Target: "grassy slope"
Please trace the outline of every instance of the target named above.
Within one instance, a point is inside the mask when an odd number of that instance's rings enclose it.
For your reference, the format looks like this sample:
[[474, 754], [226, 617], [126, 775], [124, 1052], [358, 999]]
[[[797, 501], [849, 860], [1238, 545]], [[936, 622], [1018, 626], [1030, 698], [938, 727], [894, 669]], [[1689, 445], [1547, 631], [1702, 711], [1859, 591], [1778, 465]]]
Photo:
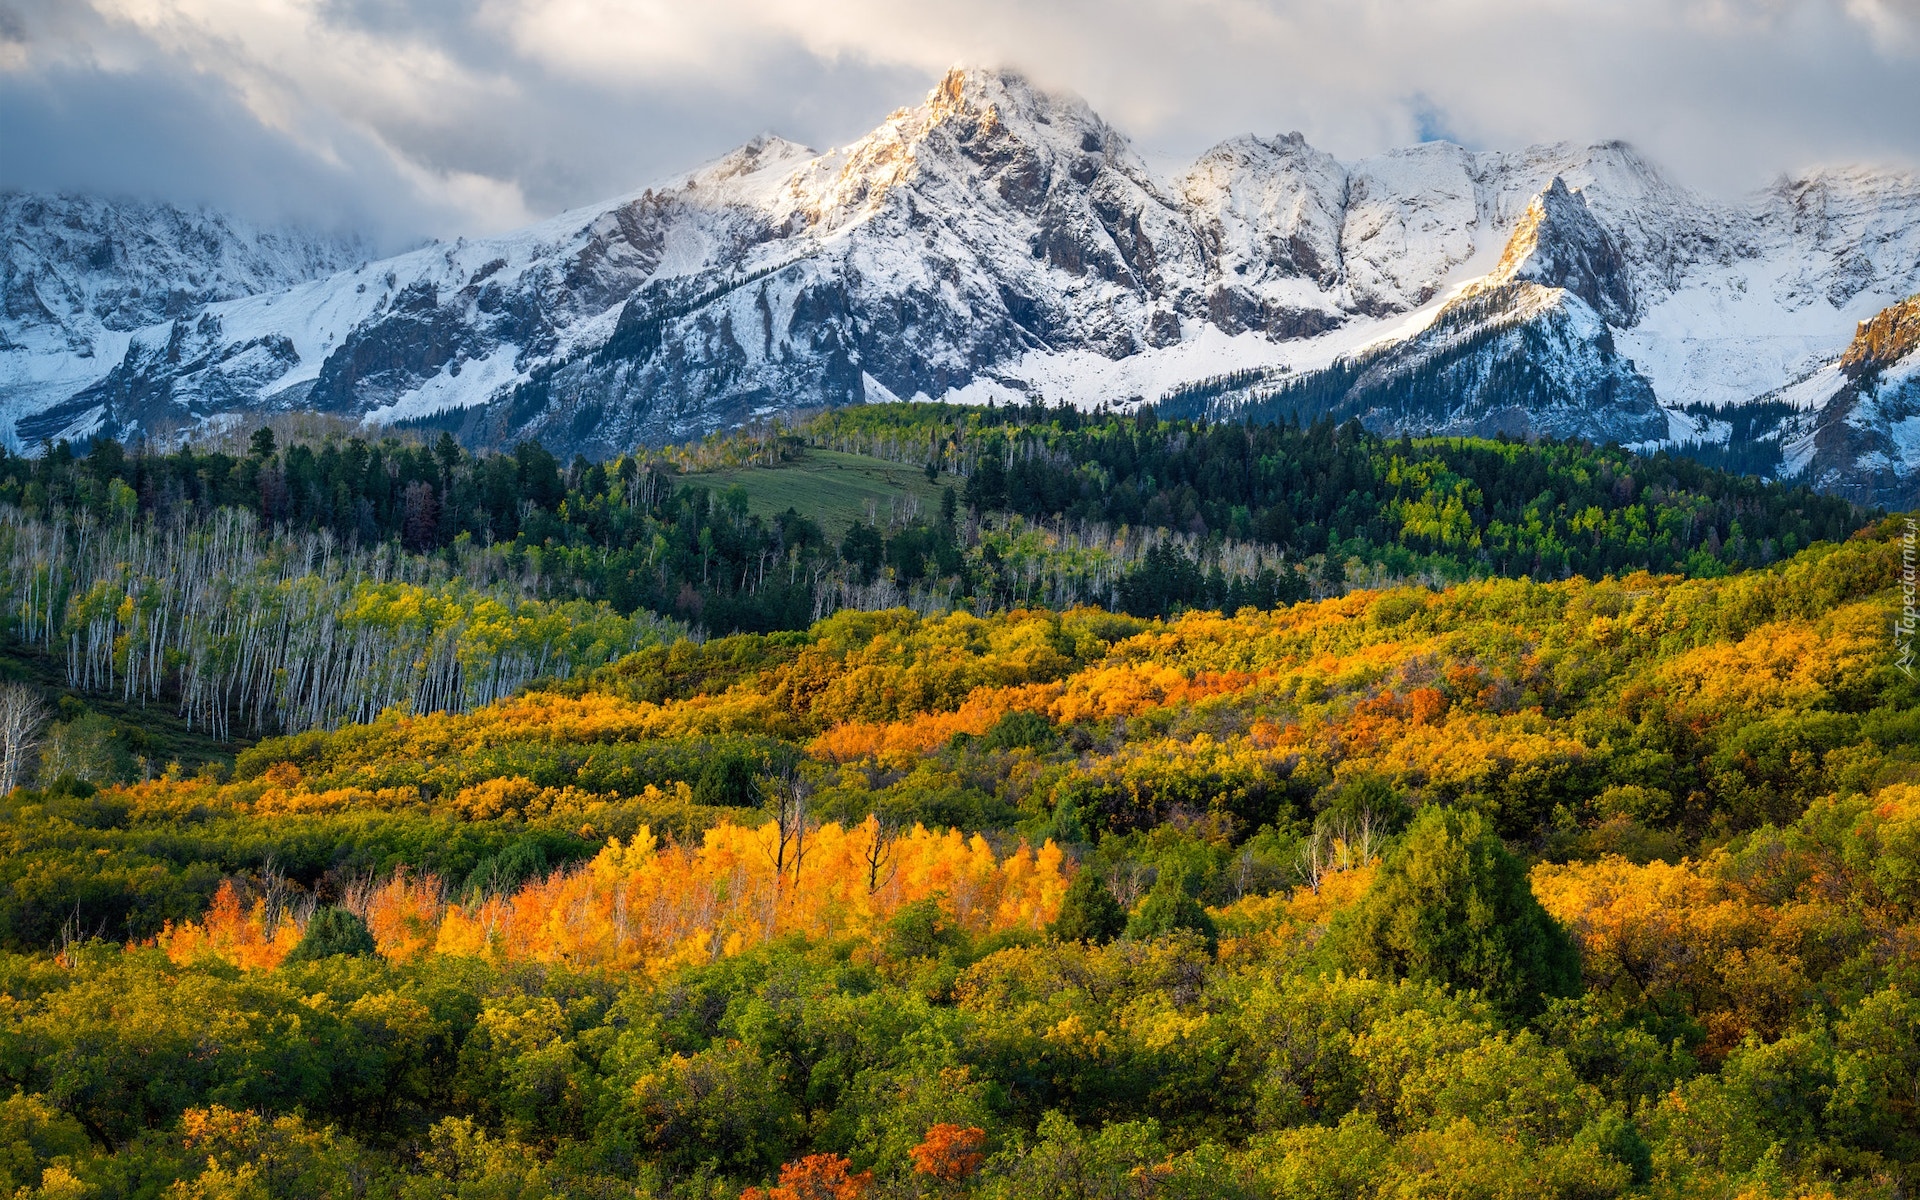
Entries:
[[235, 754], [252, 744], [251, 738], [224, 742], [210, 736], [201, 728], [189, 729], [173, 698], [129, 703], [112, 694], [90, 693], [68, 687], [62, 663], [55, 657], [28, 652], [16, 645], [0, 657], [0, 680], [17, 680], [32, 683], [49, 702], [54, 720], [70, 719], [84, 711], [98, 712], [134, 734], [129, 740], [130, 752], [147, 757], [155, 774], [176, 761], [190, 773], [206, 763], [230, 761]]
[[920, 469], [876, 458], [821, 449], [808, 449], [800, 459], [774, 467], [738, 468], [689, 476], [687, 481], [707, 485], [717, 490], [739, 484], [747, 490], [750, 512], [768, 518], [791, 507], [819, 523], [828, 537], [838, 540], [854, 522], [876, 515], [884, 522], [892, 506], [917, 501], [921, 512], [931, 516], [939, 511], [941, 484], [929, 484]]

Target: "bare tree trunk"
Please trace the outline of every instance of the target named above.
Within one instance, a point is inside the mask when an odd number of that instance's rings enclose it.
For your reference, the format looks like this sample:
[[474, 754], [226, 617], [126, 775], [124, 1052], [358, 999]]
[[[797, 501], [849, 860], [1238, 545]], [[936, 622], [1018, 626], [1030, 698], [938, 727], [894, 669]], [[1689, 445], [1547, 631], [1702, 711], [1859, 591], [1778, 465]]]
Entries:
[[772, 936], [783, 901], [799, 884], [804, 861], [809, 823], [808, 809], [809, 787], [793, 767], [788, 766], [767, 781], [766, 786], [773, 809], [777, 836], [771, 855], [774, 872], [774, 910], [769, 919], [768, 936]]
[[0, 687], [0, 796], [9, 793], [27, 781], [29, 758], [39, 742], [39, 735], [50, 714], [47, 706], [33, 689], [22, 683], [8, 683]]
[[[863, 859], [867, 868], [867, 888], [870, 895], [878, 891], [893, 880], [892, 861], [894, 856], [897, 828], [893, 822], [881, 820], [877, 813], [869, 816], [867, 825], [868, 843], [863, 850]], [[884, 880], [881, 874], [886, 871]]]

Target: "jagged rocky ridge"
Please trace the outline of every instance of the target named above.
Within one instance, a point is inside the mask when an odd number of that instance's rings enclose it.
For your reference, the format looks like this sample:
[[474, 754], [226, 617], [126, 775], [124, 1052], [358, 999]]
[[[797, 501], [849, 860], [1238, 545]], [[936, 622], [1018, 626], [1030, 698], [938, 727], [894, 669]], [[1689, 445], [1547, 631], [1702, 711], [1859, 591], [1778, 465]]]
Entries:
[[1615, 348], [1610, 327], [1632, 323], [1635, 300], [1626, 260], [1581, 196], [1557, 176], [1521, 215], [1494, 270], [1457, 290], [1422, 328], [1342, 356], [1327, 368], [1267, 389], [1256, 400], [1212, 401], [1213, 410], [1326, 413], [1388, 431], [1597, 437], [1627, 443], [1660, 441], [1667, 435], [1668, 421], [1650, 385]]
[[214, 211], [86, 197], [0, 192], [0, 424], [56, 405], [97, 380], [125, 356], [134, 332], [146, 330], [148, 341], [169, 336], [173, 321], [184, 318], [189, 330], [211, 303], [280, 290], [303, 281], [326, 277], [367, 257], [368, 248], [354, 238], [318, 235], [293, 228], [258, 227]]
[[[131, 334], [122, 352], [16, 423], [16, 441], [150, 430], [291, 407], [452, 428], [475, 444], [537, 436], [559, 449], [597, 454], [697, 434], [785, 410], [914, 396], [1125, 402], [1200, 396], [1211, 412], [1290, 403], [1357, 416], [1378, 428], [1578, 436], [1651, 444], [1733, 438], [1728, 413], [1837, 361], [1856, 322], [1920, 288], [1920, 180], [1902, 173], [1836, 169], [1780, 182], [1739, 206], [1708, 201], [1677, 186], [1619, 142], [1485, 154], [1434, 142], [1344, 165], [1293, 136], [1228, 140], [1172, 181], [1156, 178], [1118, 133], [1075, 98], [1050, 95], [1002, 72], [953, 72], [917, 107], [898, 111], [856, 144], [822, 154], [767, 137], [672, 182], [503, 237], [436, 245], [338, 274], [188, 306]], [[1792, 405], [1773, 400], [1786, 416], [1744, 435], [1772, 439], [1787, 470]], [[1855, 466], [1838, 464], [1827, 486], [1844, 486]]]
[[1920, 297], [1920, 293], [1888, 307], [1861, 324], [1843, 355], [1773, 396], [1767, 406], [1784, 409], [1776, 425], [1762, 436], [1782, 444], [1786, 471], [1806, 477], [1814, 486], [1862, 503], [1898, 510], [1920, 509]]

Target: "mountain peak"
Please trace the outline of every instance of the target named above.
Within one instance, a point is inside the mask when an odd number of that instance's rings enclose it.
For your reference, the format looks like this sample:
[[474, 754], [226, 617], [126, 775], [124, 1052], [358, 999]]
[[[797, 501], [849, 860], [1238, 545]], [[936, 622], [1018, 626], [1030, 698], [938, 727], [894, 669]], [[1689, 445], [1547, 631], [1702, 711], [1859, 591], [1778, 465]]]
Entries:
[[1059, 180], [1082, 188], [1105, 170], [1114, 169], [1144, 190], [1151, 190], [1150, 174], [1132, 153], [1125, 138], [1105, 123], [1076, 95], [1043, 91], [1016, 71], [988, 68], [955, 68], [947, 73], [916, 108], [897, 110], [872, 132], [798, 176], [791, 192], [795, 207], [819, 228], [836, 228], [880, 211], [903, 186], [926, 191], [920, 200], [936, 208], [950, 206], [978, 213], [980, 203], [1031, 213], [1046, 204]]
[[[1012, 69], [987, 67], [956, 67], [949, 70], [929, 94], [927, 102], [931, 108], [957, 111], [979, 111], [990, 104], [1007, 101], [1025, 108], [1061, 100], [1041, 90], [1022, 73]], [[1077, 97], [1071, 97], [1068, 102], [1080, 104]]]
[[923, 108], [928, 129], [954, 124], [989, 134], [1004, 130], [1029, 143], [1053, 142], [1072, 153], [1122, 151], [1127, 140], [1105, 123], [1077, 94], [1043, 89], [1023, 74], [1012, 69], [971, 67], [951, 69], [929, 94]]
[[385, 423], [431, 421], [475, 443], [540, 437], [559, 450], [605, 455], [803, 408], [893, 397], [1148, 400], [1206, 381], [1289, 379], [1298, 396], [1347, 395], [1377, 427], [1593, 436], [1637, 443], [1701, 433], [1700, 421], [1660, 413], [1705, 397], [1736, 405], [1766, 394], [1817, 357], [1828, 396], [1845, 389], [1882, 439], [1826, 454], [1849, 479], [1876, 453], [1920, 479], [1920, 435], [1909, 437], [1916, 352], [1875, 369], [1919, 336], [1916, 303], [1863, 329], [1846, 390], [1834, 364], [1861, 318], [1920, 289], [1920, 179], [1874, 170], [1819, 172], [1738, 207], [1693, 195], [1621, 142], [1560, 142], [1496, 151], [1432, 142], [1343, 164], [1294, 133], [1228, 138], [1164, 182], [1088, 104], [1010, 69], [956, 68], [857, 140], [820, 154], [768, 133], [671, 180], [498, 237], [430, 247], [332, 275], [362, 255], [192, 216], [110, 205], [84, 213], [0, 193], [0, 442], [106, 429], [119, 437], [297, 406]]
[[709, 185], [757, 174], [774, 167], [790, 168], [798, 163], [815, 157], [817, 151], [770, 132], [766, 132], [753, 137], [725, 155], [694, 172], [689, 180]]
[[1566, 290], [1579, 297], [1611, 324], [1625, 326], [1634, 322], [1635, 305], [1625, 263], [1611, 237], [1595, 219], [1581, 191], [1569, 188], [1562, 177], [1555, 175], [1546, 189], [1536, 195], [1512, 232], [1501, 259], [1490, 279], [1496, 282], [1523, 281]]

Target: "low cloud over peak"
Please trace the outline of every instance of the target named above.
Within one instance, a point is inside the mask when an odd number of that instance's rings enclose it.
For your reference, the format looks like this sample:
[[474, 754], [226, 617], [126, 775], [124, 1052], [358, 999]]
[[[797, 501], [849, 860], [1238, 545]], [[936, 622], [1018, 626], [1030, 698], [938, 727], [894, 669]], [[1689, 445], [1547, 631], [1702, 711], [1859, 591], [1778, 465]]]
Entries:
[[1539, 0], [1364, 0], [1332, 7], [1295, 0], [1068, 0], [1043, 6], [1004, 0], [934, 8], [892, 0], [708, 0], [696, 6], [659, 0], [281, 0], [0, 0], [0, 186], [99, 191], [223, 205], [251, 216], [355, 227], [385, 241], [494, 230], [633, 187], [712, 157], [767, 128], [820, 147], [847, 141], [920, 94], [954, 62], [1008, 63], [1049, 87], [1077, 91], [1159, 163], [1179, 161], [1236, 132], [1301, 129], [1314, 144], [1347, 158], [1439, 135], [1481, 147], [1624, 136], [1687, 182], [1720, 192], [1741, 190], [1809, 162], [1920, 160], [1920, 3], [1910, 0], [1626, 0], [1601, 7]]

